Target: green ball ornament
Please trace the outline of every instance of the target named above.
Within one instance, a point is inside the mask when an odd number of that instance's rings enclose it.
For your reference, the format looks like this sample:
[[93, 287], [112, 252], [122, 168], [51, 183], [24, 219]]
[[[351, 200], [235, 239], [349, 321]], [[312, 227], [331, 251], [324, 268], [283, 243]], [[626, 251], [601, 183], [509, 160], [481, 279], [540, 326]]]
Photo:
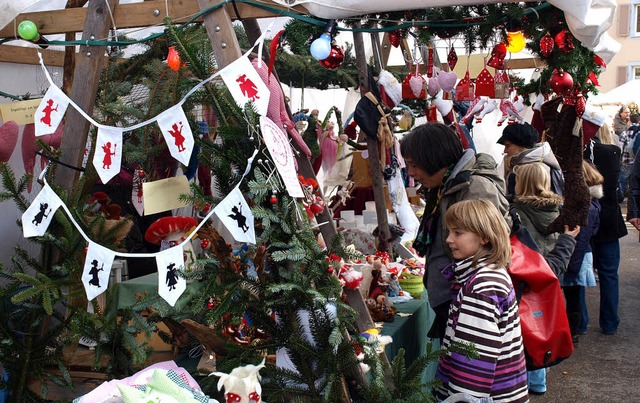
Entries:
[[18, 29], [18, 33], [21, 38], [28, 41], [33, 41], [38, 39], [39, 35], [37, 25], [33, 22], [28, 20], [24, 20], [19, 24]]

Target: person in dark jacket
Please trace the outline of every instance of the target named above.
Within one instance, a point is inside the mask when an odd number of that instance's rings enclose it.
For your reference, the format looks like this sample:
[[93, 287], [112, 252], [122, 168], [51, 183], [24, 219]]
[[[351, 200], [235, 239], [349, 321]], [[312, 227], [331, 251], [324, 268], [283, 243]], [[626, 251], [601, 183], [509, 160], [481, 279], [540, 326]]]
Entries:
[[585, 290], [586, 286], [596, 286], [595, 275], [593, 269], [593, 258], [591, 244], [591, 237], [597, 233], [600, 223], [599, 215], [601, 208], [599, 200], [603, 197], [603, 190], [602, 186], [604, 179], [595, 166], [583, 160], [583, 172], [591, 197], [587, 226], [581, 228], [580, 233], [576, 239], [577, 243], [566, 272], [560, 276], [560, 282], [566, 299], [566, 310], [570, 328], [574, 343], [578, 342], [578, 334], [586, 332], [589, 320], [586, 302], [586, 295]]
[[[605, 335], [612, 335], [616, 333], [620, 320], [618, 313], [619, 295], [619, 279], [618, 272], [620, 261], [620, 247], [619, 238], [623, 237], [628, 234], [618, 201], [617, 189], [621, 160], [621, 149], [614, 144], [605, 144], [601, 142], [601, 138], [597, 133], [585, 151], [585, 159], [591, 160], [604, 177], [603, 190], [603, 197], [600, 201], [601, 207], [600, 216], [600, 226], [598, 232], [592, 239], [592, 244], [594, 263], [594, 268], [597, 272], [600, 284], [600, 304], [599, 325]], [[580, 329], [581, 333], [587, 329]]]
[[413, 247], [420, 256], [425, 256], [427, 263], [424, 278], [430, 304], [436, 315], [432, 328], [428, 332], [429, 337], [443, 340], [451, 301], [450, 284], [441, 274], [441, 270], [453, 261], [451, 251], [446, 242], [448, 233], [444, 221], [444, 216], [449, 206], [461, 200], [486, 199], [496, 206], [510, 226], [511, 222], [508, 210], [508, 203], [504, 194], [504, 183], [498, 171], [496, 162], [489, 154], [477, 154], [471, 149], [464, 150], [456, 133], [449, 127], [439, 123], [429, 122], [415, 128], [401, 140], [401, 153], [407, 165], [409, 174], [426, 189], [424, 214]]

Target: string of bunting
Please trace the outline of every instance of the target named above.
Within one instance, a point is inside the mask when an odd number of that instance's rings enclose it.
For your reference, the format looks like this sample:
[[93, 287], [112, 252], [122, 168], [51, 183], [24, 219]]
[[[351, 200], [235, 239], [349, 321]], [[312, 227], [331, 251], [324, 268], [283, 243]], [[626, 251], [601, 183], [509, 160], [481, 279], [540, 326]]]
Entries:
[[[261, 136], [285, 185], [287, 192], [293, 197], [303, 197], [296, 171], [293, 150], [283, 129], [266, 116], [270, 92], [247, 57], [255, 45], [259, 45], [258, 55], [262, 54], [263, 41], [268, 29], [250, 50], [231, 64], [195, 86], [180, 102], [154, 118], [127, 128], [105, 126], [97, 123], [54, 85], [41, 59], [39, 59], [51, 86], [34, 116], [36, 124], [40, 123], [46, 133], [36, 131], [37, 135], [47, 134], [48, 127], [57, 127], [70, 104], [85, 118], [98, 128], [96, 147], [102, 147], [102, 152], [96, 149], [94, 161], [97, 170], [109, 172], [109, 179], [114, 176], [110, 170], [120, 171], [122, 133], [157, 121], [163, 133], [178, 124], [183, 136], [192, 135], [182, 123], [186, 121], [181, 106], [190, 95], [217, 76], [222, 78], [238, 105], [243, 106], [248, 102], [262, 101], [256, 109], [260, 115]], [[186, 288], [186, 280], [178, 273], [185, 268], [185, 249], [201, 227], [215, 214], [237, 242], [255, 243], [254, 217], [239, 187], [250, 170], [258, 149], [247, 161], [246, 168], [237, 186], [213, 209], [203, 219], [180, 243], [156, 253], [130, 253], [113, 251], [91, 240], [76, 221], [68, 208], [46, 181], [46, 167], [39, 176], [45, 185], [22, 216], [24, 238], [44, 235], [59, 208], [63, 209], [74, 226], [88, 243], [82, 278], [88, 300], [92, 300], [106, 290], [114, 257], [155, 257], [158, 270], [158, 293], [173, 307]], [[170, 142], [165, 134], [168, 147], [178, 149], [178, 141]], [[257, 63], [260, 68], [262, 63], [260, 58]]]

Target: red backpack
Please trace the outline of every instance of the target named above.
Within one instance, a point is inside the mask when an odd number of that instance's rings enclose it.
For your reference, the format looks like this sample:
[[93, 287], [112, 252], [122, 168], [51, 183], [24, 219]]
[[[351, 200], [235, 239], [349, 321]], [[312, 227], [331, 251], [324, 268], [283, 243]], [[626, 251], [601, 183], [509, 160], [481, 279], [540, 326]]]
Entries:
[[535, 242], [527, 230], [520, 222], [519, 217], [512, 212], [513, 226], [511, 236], [512, 256], [508, 271], [511, 277], [519, 303], [519, 310], [526, 361], [528, 371], [552, 366], [557, 364], [571, 355], [574, 349], [566, 312], [565, 304], [559, 280], [539, 250]]

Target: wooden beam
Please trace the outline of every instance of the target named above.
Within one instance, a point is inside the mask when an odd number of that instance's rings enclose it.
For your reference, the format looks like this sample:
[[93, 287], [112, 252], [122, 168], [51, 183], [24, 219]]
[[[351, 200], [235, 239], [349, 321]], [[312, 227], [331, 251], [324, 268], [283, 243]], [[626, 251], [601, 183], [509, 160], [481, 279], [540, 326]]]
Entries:
[[[229, 8], [221, 7], [205, 16], [204, 21], [204, 25], [208, 34], [214, 53], [214, 55], [218, 69], [222, 69], [236, 60], [242, 55], [238, 41], [233, 28]], [[197, 2], [200, 10], [204, 10], [223, 1], [221, 0], [198, 0]]]
[[[80, 51], [76, 63], [70, 97], [78, 106], [91, 115], [94, 107], [98, 84], [104, 62], [104, 47], [96, 47], [80, 46]], [[90, 123], [71, 106], [67, 111], [60, 150], [62, 154], [61, 161], [72, 166], [81, 166], [84, 155], [84, 149], [88, 134]], [[111, 20], [105, 2], [97, 1], [90, 1], [86, 12], [86, 18], [83, 30], [82, 38], [87, 40], [91, 37], [101, 38], [106, 36], [111, 26]], [[67, 168], [61, 167], [65, 172], [56, 176], [56, 181], [58, 185], [70, 193], [80, 173]], [[111, 10], [117, 10], [118, 0], [107, 0]]]
[[[30, 47], [25, 47], [6, 45], [0, 45], [0, 62], [24, 64], [37, 65], [40, 63], [35, 49]], [[48, 66], [62, 67], [64, 64], [64, 51], [56, 51], [44, 49], [38, 50], [42, 53], [44, 62]]]
[[[163, 0], [153, 0], [140, 3], [122, 4], [114, 11], [114, 20], [118, 29], [146, 27], [157, 25], [162, 25], [166, 12], [165, 3], [169, 6], [168, 14], [175, 23], [183, 23], [201, 10], [196, 2], [192, 0], [172, 0], [167, 3]], [[37, 25], [40, 33], [44, 35], [71, 32], [81, 32], [87, 13], [87, 8], [64, 9], [20, 14], [16, 19], [16, 25], [25, 20], [31, 20]], [[238, 14], [243, 18], [257, 18], [278, 17], [276, 13], [251, 6], [245, 3], [237, 3]], [[0, 31], [0, 38], [14, 37], [14, 23], [10, 24]], [[233, 6], [229, 4], [224, 7], [231, 20], [237, 19]], [[287, 8], [273, 3], [269, 5], [279, 10], [287, 10]], [[301, 7], [293, 7], [294, 10], [302, 11]]]

